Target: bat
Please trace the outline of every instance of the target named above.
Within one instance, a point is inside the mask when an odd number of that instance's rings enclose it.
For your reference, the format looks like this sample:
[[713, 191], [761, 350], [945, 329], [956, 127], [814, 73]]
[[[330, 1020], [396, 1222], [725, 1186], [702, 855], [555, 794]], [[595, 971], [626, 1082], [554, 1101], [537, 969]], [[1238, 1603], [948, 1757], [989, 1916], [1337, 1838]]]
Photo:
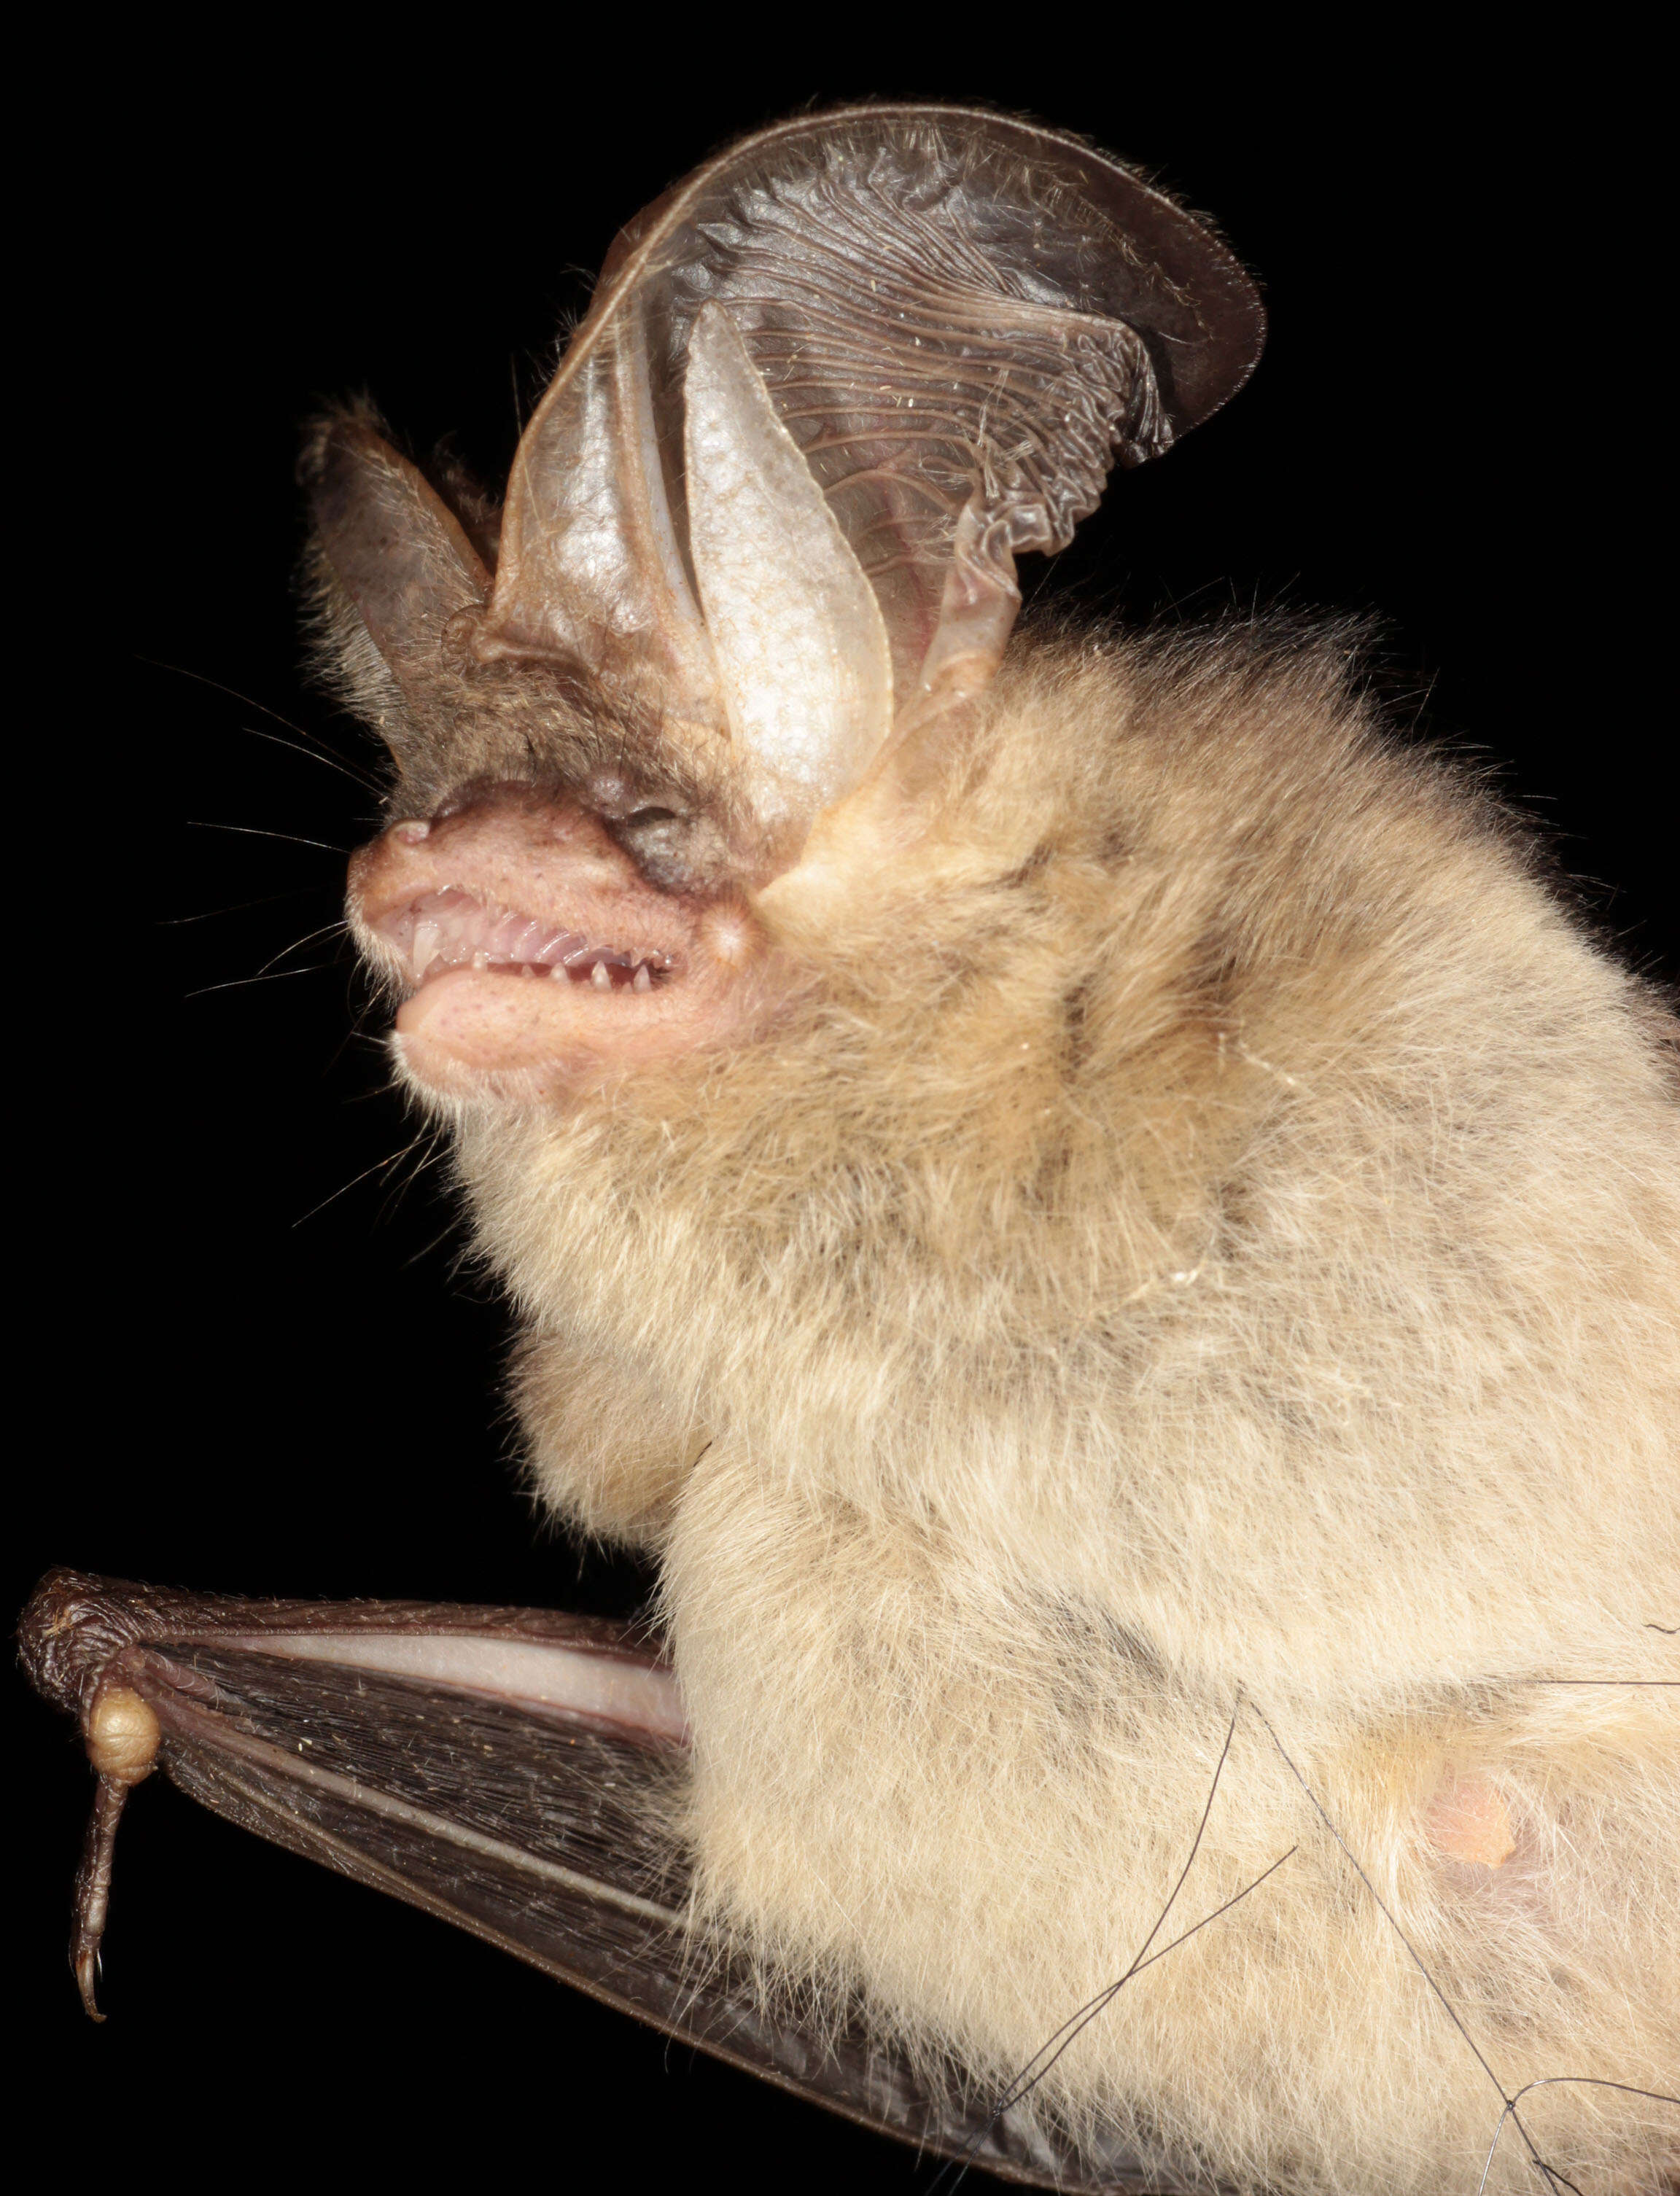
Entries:
[[[1111, 451], [1156, 455], [1204, 402], [1174, 343], [1241, 379], [1259, 334], [1252, 293], [1219, 247], [1095, 155], [993, 119], [874, 113], [770, 132], [633, 231], [517, 460], [491, 569], [490, 508], [451, 475], [431, 483], [351, 413], [313, 446], [324, 608], [342, 679], [397, 751], [393, 823], [353, 885], [364, 950], [398, 986], [403, 1071], [455, 1127], [482, 1235], [530, 1320], [518, 1386], [536, 1473], [577, 1525], [655, 1552], [694, 1765], [638, 1804], [668, 1835], [622, 1896], [703, 1916], [706, 1962], [659, 1968], [734, 2033], [788, 1989], [773, 2037], [826, 2039], [845, 2067], [856, 1997], [866, 2111], [955, 2154], [1080, 2185], [1291, 2177], [1299, 2185], [1437, 2186], [1492, 2095], [1497, 2176], [1546, 2166], [1656, 2186], [1672, 2031], [1672, 1669], [1673, 1089], [1660, 1007], [1563, 924], [1498, 818], [1447, 776], [1384, 751], [1359, 719], [1331, 647], [1264, 631], [1150, 646], [1010, 631], [1016, 550], [1053, 546], [1090, 491], [1082, 372]], [[101, 1723], [101, 1673], [194, 1640], [188, 1692], [275, 1623], [60, 1581], [37, 1608], [30, 1651], [105, 1752], [105, 1821], [157, 1725], [168, 1766], [191, 1749], [161, 1695]], [[858, 366], [869, 302], [922, 267], [892, 222], [923, 189], [958, 194], [931, 286], [957, 316], [910, 339], [961, 367], [934, 396], [925, 361]], [[1229, 1895], [1140, 1989], [1180, 1858]], [[1309, 2035], [1302, 1978], [1341, 1969], [1358, 1988]], [[627, 1776], [623, 1725], [576, 1699], [557, 1704]], [[1503, 2071], [1481, 2057], [1454, 2002], [1503, 2008]], [[1470, 2071], [1417, 2034], [1422, 1974]], [[659, 1674], [626, 1646], [570, 1635], [559, 1654]], [[1115, 235], [1121, 301], [1099, 310], [1092, 236]], [[1099, 2009], [1030, 2089], [1021, 2078], [1084, 2005]], [[288, 1639], [343, 1632], [346, 1616], [290, 1610]], [[811, 269], [839, 257], [853, 285], [842, 315]], [[1535, 1978], [1565, 1962], [1571, 1993], [1549, 2013]], [[49, 1644], [105, 1657], [53, 1678]], [[1167, 1458], [1241, 1453], [1176, 1478]], [[868, 1748], [835, 1752], [867, 1703]], [[1337, 1463], [1300, 1500], [1301, 1459]], [[1259, 2060], [1193, 2043], [1237, 2032]]]

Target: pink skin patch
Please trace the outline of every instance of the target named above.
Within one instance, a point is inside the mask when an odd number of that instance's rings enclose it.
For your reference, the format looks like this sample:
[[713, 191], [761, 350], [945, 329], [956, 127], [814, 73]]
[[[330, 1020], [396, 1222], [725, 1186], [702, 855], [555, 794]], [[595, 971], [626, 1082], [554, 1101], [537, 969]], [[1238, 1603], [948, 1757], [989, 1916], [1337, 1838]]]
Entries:
[[706, 899], [656, 889], [588, 811], [509, 785], [437, 821], [403, 819], [351, 859], [348, 908], [352, 930], [366, 956], [404, 992], [395, 1026], [403, 1063], [416, 1082], [441, 1095], [529, 1101], [553, 1097], [619, 1067], [652, 1063], [749, 1032], [769, 1001], [769, 957], [763, 933], [744, 899], [732, 894]]
[[1517, 1849], [1506, 1801], [1489, 1780], [1474, 1772], [1467, 1774], [1449, 1771], [1432, 1799], [1425, 1817], [1425, 1835], [1431, 1846], [1448, 1858], [1493, 1869], [1503, 1866]]

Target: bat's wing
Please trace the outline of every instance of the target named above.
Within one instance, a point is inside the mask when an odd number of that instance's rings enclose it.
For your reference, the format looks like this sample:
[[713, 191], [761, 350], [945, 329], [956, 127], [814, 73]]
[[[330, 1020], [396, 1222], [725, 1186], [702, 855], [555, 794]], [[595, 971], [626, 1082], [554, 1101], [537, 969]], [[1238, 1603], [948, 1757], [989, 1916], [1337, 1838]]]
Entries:
[[78, 1719], [101, 1782], [78, 1887], [72, 1961], [88, 2009], [108, 1896], [113, 1835], [127, 1791], [155, 1765], [200, 1801], [258, 1835], [453, 1922], [665, 2032], [811, 2100], [938, 2154], [970, 2160], [1007, 2178], [1071, 2190], [1158, 2187], [1129, 2153], [1092, 2165], [957, 2077], [917, 2072], [856, 2022], [815, 2028], [767, 2003], [693, 1922], [677, 1821], [686, 1764], [686, 1731], [675, 1679], [646, 1635], [541, 1611], [393, 1603], [310, 1604], [196, 1597], [58, 1569], [41, 1582], [20, 1627], [25, 1661], [38, 1689]]

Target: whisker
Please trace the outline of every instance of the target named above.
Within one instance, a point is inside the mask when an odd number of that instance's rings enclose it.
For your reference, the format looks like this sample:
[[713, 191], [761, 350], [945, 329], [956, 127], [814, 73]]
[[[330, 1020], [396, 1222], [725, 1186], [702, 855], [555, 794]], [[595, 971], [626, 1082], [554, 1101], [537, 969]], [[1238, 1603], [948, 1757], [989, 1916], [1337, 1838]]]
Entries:
[[[376, 1219], [375, 1225], [383, 1225], [402, 1196], [416, 1183], [426, 1171], [437, 1162], [447, 1134], [440, 1124], [433, 1124], [428, 1146], [408, 1172], [392, 1180]], [[414, 1153], [418, 1138], [405, 1149], [404, 1157]]]
[[[1051, 2044], [1063, 2038], [1044, 2066], [1024, 2083], [1017, 2076], [985, 2128], [972, 2139], [951, 2187], [959, 2187], [973, 2161], [974, 2149], [994, 2130], [1005, 2113], [1022, 2102], [1047, 2075], [1067, 2049], [1135, 1976], [1178, 1948], [1249, 1895], [1300, 1849], [1295, 1844], [1277, 1858], [1260, 1875], [1156, 1952], [1138, 1962], [1083, 2007], [1048, 2040]], [[930, 2186], [930, 2196], [950, 2169], [948, 2163]], [[1034, 2060], [1049, 2047], [1047, 2043], [1034, 2056]]]
[[136, 653], [134, 661], [203, 685], [269, 717], [288, 731], [305, 738], [310, 737], [305, 730], [258, 699], [233, 688], [201, 673]]
[[[259, 701], [199, 672], [138, 655], [135, 661], [203, 685], [262, 714], [307, 744], [303, 751], [315, 755], [316, 759], [328, 760], [354, 775], [353, 768], [316, 736]], [[384, 789], [370, 774], [362, 780], [368, 789], [381, 795]]]
[[202, 819], [182, 819], [186, 827], [216, 829], [244, 835], [256, 835], [333, 852], [346, 857], [351, 850], [333, 844], [276, 831]]
[[311, 893], [338, 887], [318, 882], [295, 887], [210, 910], [177, 917], [160, 917], [156, 919], [158, 927], [180, 927]]
[[463, 1216], [457, 1212], [452, 1214], [443, 1229], [420, 1250], [412, 1254], [404, 1263], [405, 1270], [413, 1268], [436, 1251], [462, 1223]]
[[183, 1000], [189, 1000], [231, 989], [240, 988], [312, 973], [326, 973], [339, 964], [315, 964], [304, 968], [263, 973], [199, 987], [182, 994]]
[[357, 770], [328, 750], [304, 745], [257, 727], [240, 726], [240, 730], [247, 736], [267, 741], [337, 771], [367, 791], [381, 797], [384, 790], [371, 776]]
[[1240, 1891], [1139, 1964], [1133, 1973], [1138, 1973], [1166, 1956], [1236, 1904], [1260, 1886], [1300, 1848], [1295, 1845], [1288, 1849]]
[[281, 949], [264, 963], [259, 974], [264, 974], [272, 968], [275, 962], [318, 939], [333, 934], [347, 933], [348, 926], [344, 918], [339, 917]]
[[412, 1151], [421, 1138], [418, 1136], [412, 1142], [397, 1153], [390, 1155], [369, 1166], [310, 1209], [292, 1223], [293, 1229], [300, 1227], [366, 1179], [397, 1164]]
[[1550, 2187], [1564, 2188], [1573, 2192], [1573, 2196], [1584, 2196], [1579, 2186], [1556, 2169], [1550, 2166], [1543, 2159], [1536, 2162], [1538, 2168]]
[[[365, 1024], [381, 1001], [378, 994], [367, 998], [355, 1010], [339, 1041], [322, 1069], [323, 1078], [333, 1072], [349, 1047], [356, 1043], [365, 1043], [383, 1052], [385, 1047], [385, 1038], [368, 1035]], [[391, 1085], [388, 1084], [359, 1095], [364, 1098], [385, 1095]]]

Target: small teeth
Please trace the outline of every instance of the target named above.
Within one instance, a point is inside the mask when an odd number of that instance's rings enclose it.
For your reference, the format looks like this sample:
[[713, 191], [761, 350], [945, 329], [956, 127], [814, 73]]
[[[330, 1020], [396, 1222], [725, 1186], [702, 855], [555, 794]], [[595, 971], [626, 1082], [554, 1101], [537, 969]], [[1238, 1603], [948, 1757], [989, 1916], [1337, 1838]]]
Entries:
[[469, 968], [477, 973], [583, 983], [599, 992], [627, 988], [646, 996], [673, 968], [669, 955], [622, 947], [559, 928], [553, 922], [496, 907], [453, 887], [426, 896], [379, 927], [408, 963], [411, 982], [417, 986], [449, 970]]

